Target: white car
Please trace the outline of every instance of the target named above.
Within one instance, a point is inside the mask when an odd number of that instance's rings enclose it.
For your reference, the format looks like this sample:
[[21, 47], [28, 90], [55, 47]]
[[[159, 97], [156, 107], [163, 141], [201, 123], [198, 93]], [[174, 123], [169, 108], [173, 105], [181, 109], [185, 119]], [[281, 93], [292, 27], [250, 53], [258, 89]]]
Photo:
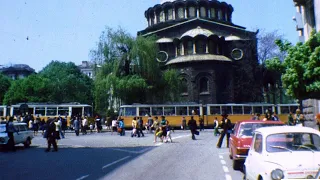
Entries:
[[320, 132], [314, 129], [306, 127], [286, 126], [280, 126], [278, 127], [268, 127], [260, 128], [255, 131], [251, 146], [249, 150], [248, 155], [244, 164], [244, 179], [249, 180], [269, 180], [292, 179], [314, 179], [319, 172], [320, 168]]
[[[27, 124], [25, 123], [17, 123], [13, 122], [15, 129], [19, 132], [15, 132], [14, 134], [14, 138], [15, 144], [20, 144], [20, 143], [24, 144], [25, 147], [29, 147], [34, 136], [32, 131], [28, 130]], [[8, 142], [9, 138], [6, 132], [6, 124], [0, 124], [0, 146], [6, 146]]]

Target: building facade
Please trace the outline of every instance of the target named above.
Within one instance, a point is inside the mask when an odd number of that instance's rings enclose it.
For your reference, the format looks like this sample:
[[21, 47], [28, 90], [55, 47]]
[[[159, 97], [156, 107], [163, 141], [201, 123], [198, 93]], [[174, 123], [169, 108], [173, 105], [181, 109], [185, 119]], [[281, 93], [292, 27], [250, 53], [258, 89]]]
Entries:
[[94, 78], [94, 64], [90, 63], [92, 62], [86, 61], [82, 61], [82, 64], [80, 65], [78, 65], [78, 67], [82, 73], [86, 75], [91, 78]]
[[318, 0], [293, 0], [294, 3], [296, 8], [296, 14], [294, 18], [295, 22], [296, 20], [297, 25], [296, 27], [299, 34], [299, 40], [300, 42], [304, 42], [308, 40], [311, 32], [314, 28], [318, 33], [320, 30], [320, 1]]
[[5, 75], [9, 77], [14, 80], [21, 79], [26, 77], [36, 72], [35, 71], [35, 70], [29, 66], [25, 64], [13, 64], [15, 65], [7, 66], [1, 66], [0, 68], [0, 72]]
[[[293, 0], [295, 6], [297, 11], [295, 16], [294, 19], [295, 20], [297, 24], [296, 28], [299, 34], [299, 40], [300, 42], [304, 42], [308, 40], [310, 36], [311, 31], [314, 29], [318, 32], [320, 32], [320, 0]], [[306, 115], [307, 119], [314, 119], [315, 114], [320, 113], [320, 100], [312, 99], [308, 99], [303, 101], [303, 110]]]
[[258, 69], [257, 46], [256, 32], [247, 31], [246, 28], [233, 24], [232, 19], [232, 14], [234, 10], [231, 5], [224, 2], [204, 0], [177, 0], [155, 5], [145, 11], [145, 17], [148, 23], [148, 28], [138, 32], [138, 35], [145, 36], [149, 36], [154, 35], [158, 38], [159, 54], [158, 62], [166, 68], [173, 68], [178, 70], [182, 78], [183, 88], [182, 99], [187, 102], [193, 102], [209, 104], [222, 103], [232, 103], [255, 102], [261, 100], [262, 94], [261, 86], [257, 84], [259, 75], [257, 75]]

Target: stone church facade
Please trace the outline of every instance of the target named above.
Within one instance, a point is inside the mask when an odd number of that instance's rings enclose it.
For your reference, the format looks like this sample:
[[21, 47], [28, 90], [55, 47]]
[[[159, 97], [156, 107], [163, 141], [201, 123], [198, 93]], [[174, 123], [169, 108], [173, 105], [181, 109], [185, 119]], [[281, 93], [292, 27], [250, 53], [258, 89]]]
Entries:
[[[232, 13], [234, 9], [231, 5], [224, 2], [204, 0], [178, 0], [170, 2], [166, 2], [162, 4], [158, 4], [145, 11], [145, 17], [148, 22], [148, 28], [138, 32], [138, 35], [145, 36], [155, 35], [158, 39], [157, 42], [159, 46], [159, 56], [158, 61], [167, 68], [173, 68], [178, 70], [182, 78], [183, 88], [181, 95], [184, 102], [193, 102], [205, 104], [218, 104], [246, 102], [253, 102], [254, 98], [246, 98], [242, 91], [247, 90], [252, 86], [252, 89], [257, 89], [255, 81], [257, 76], [255, 73], [258, 67], [256, 32], [247, 31], [244, 27], [239, 26], [232, 23]], [[262, 94], [259, 90], [247, 96], [250, 97], [258, 97]], [[241, 86], [251, 81], [254, 84]]]

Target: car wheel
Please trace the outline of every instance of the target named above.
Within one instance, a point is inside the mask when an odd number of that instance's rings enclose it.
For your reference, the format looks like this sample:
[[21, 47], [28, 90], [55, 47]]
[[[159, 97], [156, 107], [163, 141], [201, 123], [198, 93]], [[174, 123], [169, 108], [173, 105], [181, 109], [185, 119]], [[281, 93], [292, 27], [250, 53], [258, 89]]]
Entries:
[[241, 162], [237, 161], [238, 160], [233, 160], [233, 162], [232, 166], [234, 170], [240, 170], [240, 168]]
[[24, 144], [25, 149], [26, 148], [30, 147], [31, 143], [31, 139], [29, 138], [28, 137]]

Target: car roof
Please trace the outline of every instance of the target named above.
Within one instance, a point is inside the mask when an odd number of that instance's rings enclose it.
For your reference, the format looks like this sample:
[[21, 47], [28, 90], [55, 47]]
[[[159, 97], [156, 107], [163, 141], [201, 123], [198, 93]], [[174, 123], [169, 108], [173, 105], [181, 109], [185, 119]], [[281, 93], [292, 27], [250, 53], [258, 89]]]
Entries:
[[241, 120], [237, 122], [237, 123], [241, 124], [248, 123], [252, 123], [267, 124], [284, 124], [284, 122], [280, 121], [269, 121], [255, 120]]
[[262, 127], [255, 130], [255, 133], [258, 132], [262, 134], [263, 135], [267, 135], [281, 133], [296, 133], [294, 132], [300, 133], [305, 132], [310, 133], [314, 133], [319, 135], [320, 137], [320, 132], [314, 129], [309, 127], [293, 126], [273, 126], [271, 127]]

